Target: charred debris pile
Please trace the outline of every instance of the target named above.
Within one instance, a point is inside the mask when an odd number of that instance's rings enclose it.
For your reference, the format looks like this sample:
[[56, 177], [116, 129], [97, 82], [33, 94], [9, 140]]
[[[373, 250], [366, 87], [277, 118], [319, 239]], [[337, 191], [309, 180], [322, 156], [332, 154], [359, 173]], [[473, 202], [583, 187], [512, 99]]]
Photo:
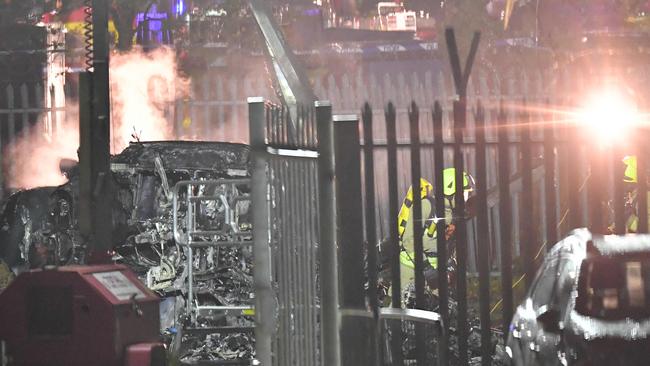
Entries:
[[[183, 361], [254, 358], [254, 341], [249, 333], [191, 335], [181, 332], [185, 327], [253, 326], [251, 316], [232, 316], [227, 313], [199, 314], [192, 320], [187, 294], [189, 266], [186, 247], [180, 245], [174, 236], [174, 186], [181, 181], [208, 181], [250, 177], [249, 146], [241, 144], [205, 142], [174, 142], [133, 143], [121, 153], [111, 158], [113, 192], [111, 197], [113, 217], [114, 262], [126, 264], [136, 272], [143, 282], [162, 296], [161, 329], [168, 337], [173, 350]], [[0, 218], [0, 261], [17, 272], [46, 265], [84, 264], [86, 245], [79, 231], [79, 174], [76, 164], [62, 164], [62, 171], [68, 178], [68, 182], [58, 187], [43, 187], [17, 192], [4, 201]], [[252, 302], [253, 285], [252, 274], [252, 251], [249, 247], [219, 246], [193, 249], [194, 304], [222, 306], [248, 305]], [[193, 196], [211, 196], [217, 199], [191, 203], [196, 226], [224, 234], [206, 235], [197, 239], [208, 241], [229, 240], [226, 225], [236, 225], [240, 234], [250, 239], [249, 187], [245, 184], [230, 186], [211, 183], [194, 187]], [[188, 191], [180, 189], [177, 194], [177, 236], [186, 236]]]

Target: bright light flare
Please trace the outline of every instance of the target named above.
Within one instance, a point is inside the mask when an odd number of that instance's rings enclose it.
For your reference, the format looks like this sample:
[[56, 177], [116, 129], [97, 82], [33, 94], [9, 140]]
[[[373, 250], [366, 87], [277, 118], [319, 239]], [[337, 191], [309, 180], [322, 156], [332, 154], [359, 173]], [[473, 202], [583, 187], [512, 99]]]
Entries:
[[621, 93], [615, 90], [609, 90], [604, 92], [592, 95], [578, 112], [578, 121], [584, 128], [589, 133], [602, 144], [607, 145], [621, 142], [631, 134], [640, 121], [640, 115], [635, 105]]

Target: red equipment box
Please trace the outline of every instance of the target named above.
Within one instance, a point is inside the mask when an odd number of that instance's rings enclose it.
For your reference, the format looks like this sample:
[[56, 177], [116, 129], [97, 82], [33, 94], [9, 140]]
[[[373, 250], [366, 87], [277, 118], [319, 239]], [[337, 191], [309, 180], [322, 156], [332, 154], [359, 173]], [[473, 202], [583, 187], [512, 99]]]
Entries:
[[23, 366], [116, 366], [120, 365], [135, 366], [156, 366], [165, 364], [165, 351], [159, 340], [159, 297], [146, 288], [127, 267], [120, 265], [102, 265], [98, 266], [72, 266], [26, 272], [17, 277], [0, 295], [0, 341], [4, 341], [10, 365]]

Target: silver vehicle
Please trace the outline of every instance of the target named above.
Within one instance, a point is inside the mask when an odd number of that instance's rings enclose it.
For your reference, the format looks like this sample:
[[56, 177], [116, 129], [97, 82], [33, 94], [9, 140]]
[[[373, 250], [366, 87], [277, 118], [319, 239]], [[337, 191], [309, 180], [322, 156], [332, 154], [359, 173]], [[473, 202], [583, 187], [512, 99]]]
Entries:
[[602, 236], [593, 234], [585, 229], [578, 229], [554, 246], [547, 255], [524, 301], [517, 309], [509, 329], [507, 351], [513, 365], [647, 365], [650, 359], [650, 275], [650, 235]]

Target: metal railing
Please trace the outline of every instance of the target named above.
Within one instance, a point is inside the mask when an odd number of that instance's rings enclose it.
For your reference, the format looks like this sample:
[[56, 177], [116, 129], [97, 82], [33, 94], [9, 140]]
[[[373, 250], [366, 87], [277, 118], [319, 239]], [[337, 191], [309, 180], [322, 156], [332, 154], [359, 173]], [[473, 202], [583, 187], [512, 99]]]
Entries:
[[[315, 110], [300, 115], [307, 122], [297, 131], [289, 130], [286, 109], [270, 106], [260, 99], [249, 101], [253, 150], [256, 156], [253, 183], [258, 189], [253, 199], [268, 210], [257, 210], [255, 250], [264, 266], [258, 286], [268, 292], [256, 301], [265, 304], [268, 362], [285, 365], [304, 364], [319, 353], [321, 365], [393, 365], [412, 364], [467, 365], [471, 358], [480, 358], [483, 365], [491, 364], [494, 353], [493, 339], [504, 341], [515, 305], [531, 282], [546, 251], [571, 229], [588, 225], [592, 231], [624, 233], [630, 210], [640, 218], [637, 232], [648, 232], [648, 208], [643, 199], [625, 202], [632, 190], [639, 198], [647, 195], [647, 129], [635, 128], [624, 145], [600, 146], [584, 132], [590, 130], [574, 119], [578, 107], [563, 100], [471, 100], [461, 95], [449, 108], [443, 100], [429, 105], [410, 103], [403, 114], [389, 101], [382, 115], [366, 104], [358, 114], [332, 117], [332, 105], [319, 101]], [[402, 279], [405, 270], [399, 258], [404, 246], [398, 217], [402, 205], [409, 207], [411, 224], [409, 232], [413, 241], [413, 278], [414, 305], [403, 302]], [[403, 312], [408, 305], [439, 319], [440, 332], [433, 332], [419, 321], [382, 319], [386, 311]], [[445, 190], [444, 169], [455, 168], [454, 181], [464, 181], [464, 171], [476, 179], [468, 201], [460, 183], [451, 194]], [[633, 154], [638, 156], [638, 181], [623, 187], [622, 157]], [[292, 282], [299, 274], [312, 275], [317, 267], [320, 306], [303, 297], [314, 281]], [[437, 258], [437, 280], [426, 279], [424, 272], [426, 261]], [[317, 336], [309, 340], [295, 329], [313, 324]], [[305, 249], [317, 244], [319, 252], [315, 266]], [[424, 196], [404, 197], [410, 188], [420, 193], [426, 187]], [[317, 310], [302, 319], [305, 303]], [[437, 225], [434, 234], [424, 232], [432, 221]], [[320, 348], [305, 347], [316, 339], [320, 340]], [[479, 342], [468, 343], [469, 334], [475, 334]], [[312, 314], [320, 314], [320, 321], [310, 323]]]
[[[351, 117], [344, 131], [337, 133], [337, 177], [344, 176], [345, 191], [358, 192], [355, 206], [350, 205], [350, 198], [336, 200], [346, 212], [363, 212], [366, 230], [363, 250], [353, 253], [345, 249], [346, 242], [339, 243], [342, 255], [356, 257], [340, 264], [351, 269], [340, 268], [344, 287], [367, 285], [372, 288], [380, 270], [379, 283], [390, 284], [392, 291], [388, 296], [394, 308], [405, 307], [399, 285], [405, 272], [398, 254], [404, 250], [398, 217], [400, 203], [410, 208], [410, 220], [423, 224], [408, 226], [413, 231], [415, 272], [415, 308], [434, 310], [427, 305], [427, 289], [436, 288], [437, 309], [443, 324], [456, 323], [455, 333], [440, 337], [436, 357], [438, 364], [467, 364], [469, 357], [482, 357], [485, 363], [490, 362], [494, 351], [492, 341], [495, 333], [507, 335], [508, 327], [514, 308], [526, 288], [530, 286], [545, 252], [571, 229], [587, 225], [594, 232], [624, 233], [630, 230], [625, 224], [631, 211], [640, 217], [637, 232], [648, 232], [647, 207], [644, 200], [630, 201], [624, 192], [633, 192], [639, 197], [646, 197], [647, 149], [644, 142], [649, 133], [643, 126], [633, 129], [624, 144], [603, 145], [591, 138], [579, 121], [569, 118], [578, 108], [563, 102], [558, 103], [522, 101], [485, 106], [479, 100], [474, 106], [456, 102], [452, 113], [446, 113], [437, 102], [423, 119], [418, 104], [410, 103], [408, 118], [411, 130], [399, 140], [394, 104], [387, 104], [383, 120], [374, 115], [369, 104], [361, 109], [362, 126]], [[470, 206], [464, 210], [456, 199], [451, 217], [447, 212], [449, 203], [444, 192], [443, 169], [455, 168], [457, 173], [467, 172], [475, 179]], [[400, 328], [390, 329], [391, 336], [403, 332], [393, 345], [391, 361], [401, 365], [407, 359], [395, 360], [394, 356], [401, 353], [403, 341], [415, 342], [419, 365], [428, 363], [427, 336], [416, 328], [411, 335]], [[440, 264], [453, 259], [453, 282], [448, 282], [448, 266], [439, 265], [436, 285], [423, 279], [426, 258], [433, 255]], [[634, 183], [624, 183], [622, 158], [627, 155], [638, 156], [638, 180]], [[479, 326], [481, 334], [481, 351], [468, 349], [467, 330]], [[375, 290], [357, 296], [360, 308], [377, 303]], [[401, 199], [410, 186], [415, 193], [426, 190], [426, 194]], [[432, 220], [436, 225], [435, 236], [429, 237], [425, 232]], [[456, 185], [455, 197], [467, 197], [461, 185]], [[451, 126], [455, 136], [445, 136], [443, 126]], [[440, 230], [450, 224], [454, 224], [455, 232], [450, 238], [449, 230]], [[462, 109], [468, 111], [467, 120], [459, 117]], [[454, 301], [454, 315], [449, 312], [449, 301]], [[363, 347], [365, 341], [353, 343], [352, 348]], [[354, 275], [354, 267], [368, 270]], [[346, 157], [357, 164], [340, 163]], [[422, 179], [431, 183], [431, 187], [422, 187]], [[363, 136], [348, 137], [361, 129]], [[423, 208], [424, 201], [431, 207], [430, 213]], [[365, 336], [371, 337], [374, 331], [366, 330]], [[475, 270], [479, 276], [467, 276]]]
[[251, 141], [253, 168], [253, 183], [252, 196], [255, 209], [253, 218], [255, 249], [256, 310], [257, 314], [256, 350], [261, 363], [267, 365], [289, 365], [312, 366], [321, 365], [320, 329], [321, 323], [319, 283], [319, 234], [318, 215], [320, 202], [319, 196], [317, 140], [315, 111], [311, 108], [298, 108], [295, 114], [287, 109], [267, 103], [261, 98], [249, 98]]
[[[194, 278], [194, 250], [198, 248], [233, 246], [237, 247], [252, 246], [251, 231], [241, 231], [238, 219], [238, 202], [250, 201], [249, 195], [240, 195], [237, 185], [244, 185], [249, 186], [251, 181], [249, 178], [233, 179], [181, 181], [173, 187], [173, 228], [174, 238], [176, 242], [187, 249], [187, 269], [188, 283], [187, 287], [189, 310], [192, 326], [197, 324], [197, 315], [213, 312], [226, 313], [233, 315], [252, 315], [254, 310], [253, 305], [202, 305], [195, 299]], [[223, 212], [222, 226], [217, 228], [201, 228], [197, 222], [206, 203], [214, 205], [213, 210], [220, 208]], [[216, 194], [201, 194], [209, 187], [215, 188], [222, 187], [221, 191]], [[183, 200], [185, 212], [184, 228], [179, 218], [181, 213], [180, 199]]]

